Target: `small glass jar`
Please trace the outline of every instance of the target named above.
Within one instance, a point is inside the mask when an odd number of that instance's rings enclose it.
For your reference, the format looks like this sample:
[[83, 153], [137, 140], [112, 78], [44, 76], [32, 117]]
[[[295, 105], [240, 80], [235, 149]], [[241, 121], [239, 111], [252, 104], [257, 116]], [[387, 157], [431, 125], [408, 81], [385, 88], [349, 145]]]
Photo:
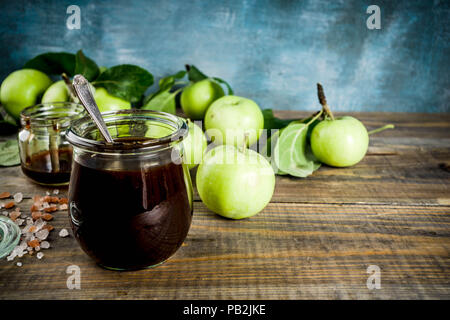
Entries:
[[188, 133], [188, 127], [184, 120], [176, 116], [162, 112], [142, 110], [123, 110], [101, 113], [115, 143], [109, 144], [102, 139], [97, 128], [89, 117], [74, 121], [67, 134], [67, 139], [73, 146], [73, 166], [69, 189], [69, 216], [74, 235], [83, 250], [101, 266], [112, 270], [135, 270], [158, 265], [174, 254], [186, 238], [192, 220], [192, 186], [188, 166], [182, 162], [183, 154], [182, 141]]
[[0, 215], [0, 259], [10, 254], [17, 245], [20, 239], [21, 231], [19, 227], [10, 219], [4, 216]]
[[22, 170], [25, 175], [40, 184], [55, 186], [69, 184], [72, 159], [72, 148], [65, 138], [65, 134], [72, 121], [81, 117], [85, 114], [83, 106], [79, 104], [70, 102], [56, 102], [41, 104], [26, 108], [21, 112], [20, 121], [22, 127], [18, 135], [21, 164]]

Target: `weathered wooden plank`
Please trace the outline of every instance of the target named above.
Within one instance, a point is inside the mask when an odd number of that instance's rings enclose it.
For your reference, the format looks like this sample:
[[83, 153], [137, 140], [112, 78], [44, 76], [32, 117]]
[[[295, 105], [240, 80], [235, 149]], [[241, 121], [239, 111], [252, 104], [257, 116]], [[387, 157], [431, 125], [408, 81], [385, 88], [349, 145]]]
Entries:
[[[410, 206], [342, 205], [291, 204], [272, 203], [260, 214], [247, 220], [235, 221], [224, 219], [208, 211], [201, 202], [195, 202], [194, 218], [190, 232], [185, 244], [172, 258], [157, 268], [132, 272], [113, 272], [99, 268], [80, 250], [73, 237], [59, 239], [54, 231], [51, 237], [52, 249], [46, 250], [42, 261], [28, 256], [21, 259], [23, 265], [20, 269], [11, 262], [0, 261], [0, 298], [49, 298], [91, 298], [202, 299], [214, 298], [229, 299], [349, 298], [450, 298], [450, 207], [443, 206], [431, 208]], [[74, 264], [81, 268], [81, 290], [68, 290], [66, 286], [66, 267]], [[381, 269], [381, 290], [369, 291], [366, 286], [367, 276], [366, 270], [369, 265], [378, 265]], [[67, 227], [68, 220], [65, 213], [56, 214], [54, 225], [58, 228]]]
[[[306, 179], [278, 177], [273, 200], [262, 213], [249, 219], [238, 221], [227, 220], [213, 214], [196, 198], [192, 227], [184, 246], [169, 260], [158, 268], [133, 272], [112, 272], [99, 268], [81, 251], [73, 237], [59, 239], [57, 232], [68, 225], [67, 212], [57, 212], [52, 223], [57, 229], [50, 234], [51, 249], [43, 251], [46, 256], [41, 260], [28, 256], [21, 259], [23, 266], [19, 268], [12, 262], [0, 260], [0, 299], [74, 298], [93, 299], [105, 298], [118, 299], [144, 298], [149, 299], [211, 299], [295, 299], [366, 298], [405, 299], [450, 298], [450, 171], [450, 114], [352, 113], [372, 129], [387, 123], [394, 123], [396, 128], [371, 137], [371, 145], [368, 154], [363, 161], [354, 167], [342, 169], [323, 167]], [[20, 205], [24, 212], [28, 212], [33, 194], [44, 194], [48, 189], [27, 181], [18, 167], [0, 168], [0, 191], [23, 192], [27, 198]], [[82, 290], [68, 290], [66, 268], [73, 263], [81, 268]], [[373, 264], [381, 268], [381, 290], [367, 290], [367, 267]], [[277, 117], [298, 118], [307, 114], [292, 112], [276, 112]], [[67, 193], [67, 188], [59, 188], [62, 194]]]

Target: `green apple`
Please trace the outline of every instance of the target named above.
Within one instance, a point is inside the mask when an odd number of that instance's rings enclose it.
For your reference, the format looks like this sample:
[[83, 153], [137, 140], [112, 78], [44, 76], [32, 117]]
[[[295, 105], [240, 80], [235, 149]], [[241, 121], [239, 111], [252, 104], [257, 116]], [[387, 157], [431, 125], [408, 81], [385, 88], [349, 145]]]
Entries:
[[264, 118], [260, 109], [256, 103], [249, 99], [241, 97], [228, 95], [216, 100], [209, 108], [205, 116], [205, 126], [206, 132], [213, 142], [217, 144], [227, 144], [237, 146], [243, 146], [247, 138], [247, 145], [251, 145], [257, 141], [264, 127]]
[[315, 126], [311, 134], [311, 148], [316, 158], [323, 163], [336, 167], [346, 167], [351, 166], [361, 161], [367, 152], [369, 141], [368, 133], [364, 125], [357, 119], [349, 116], [345, 116], [334, 120], [324, 120]]
[[20, 112], [26, 107], [34, 105], [38, 102], [38, 99], [52, 83], [51, 79], [44, 73], [40, 71], [32, 69], [22, 69], [12, 72], [2, 83], [0, 89], [0, 101], [9, 114], [16, 118], [20, 118]]
[[130, 102], [114, 96], [108, 93], [108, 91], [104, 88], [100, 87], [95, 89], [94, 98], [99, 108], [100, 112], [120, 110], [129, 109], [132, 107]]
[[201, 199], [208, 208], [214, 212], [222, 216], [233, 219], [240, 219], [249, 217], [254, 215], [261, 211], [270, 201], [274, 192], [275, 182], [275, 176], [271, 165], [265, 158], [256, 152], [248, 149], [240, 150], [234, 146], [226, 145], [222, 145], [214, 148], [205, 155], [203, 162], [199, 165], [196, 178], [197, 189]]
[[41, 103], [62, 102], [69, 101], [70, 96], [69, 93], [67, 86], [63, 79], [52, 84], [45, 92], [42, 98]]
[[189, 132], [187, 137], [183, 140], [184, 152], [184, 161], [188, 166], [190, 170], [202, 162], [203, 155], [207, 147], [207, 140], [201, 128], [196, 124], [188, 120], [188, 124]]
[[183, 110], [187, 117], [193, 119], [198, 120], [203, 119], [206, 112], [208, 108], [214, 101], [223, 96], [224, 96], [224, 92], [222, 88], [218, 83], [213, 80], [209, 79], [205, 79], [191, 84], [184, 89], [181, 95], [180, 102]]

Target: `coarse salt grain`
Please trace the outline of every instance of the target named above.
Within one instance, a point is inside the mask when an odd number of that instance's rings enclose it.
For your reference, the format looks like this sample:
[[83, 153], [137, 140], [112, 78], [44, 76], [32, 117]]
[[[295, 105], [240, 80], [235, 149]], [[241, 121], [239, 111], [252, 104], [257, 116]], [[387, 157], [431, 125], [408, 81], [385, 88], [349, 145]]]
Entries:
[[50, 232], [46, 229], [43, 229], [36, 232], [36, 235], [37, 239], [41, 240], [41, 241], [46, 239], [48, 237], [49, 233]]
[[61, 229], [60, 233], [59, 231], [59, 236], [62, 237], [67, 237], [69, 235], [68, 231], [64, 228], [65, 229]]
[[40, 218], [38, 219], [34, 222], [34, 226], [36, 227], [36, 231], [38, 231], [42, 229], [47, 223], [47, 222]]
[[19, 267], [23, 266], [22, 265], [22, 263], [21, 262], [17, 262], [16, 266], [17, 265]]
[[53, 192], [53, 194], [58, 195], [59, 193], [59, 189], [54, 189]]
[[50, 248], [50, 243], [47, 241], [42, 241], [40, 245], [40, 246], [42, 249], [46, 249]]
[[42, 259], [44, 255], [42, 252], [38, 252], [36, 256], [37, 258], [38, 259]]
[[15, 196], [13, 196], [14, 200], [16, 203], [20, 203], [23, 199], [23, 194], [20, 192], [17, 193], [13, 195]]

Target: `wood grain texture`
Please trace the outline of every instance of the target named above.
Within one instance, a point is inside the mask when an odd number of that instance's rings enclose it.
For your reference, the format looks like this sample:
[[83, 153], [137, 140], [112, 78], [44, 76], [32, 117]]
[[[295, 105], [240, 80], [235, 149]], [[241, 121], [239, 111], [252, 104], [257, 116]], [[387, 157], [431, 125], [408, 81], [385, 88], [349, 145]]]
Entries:
[[[44, 250], [45, 256], [41, 261], [29, 256], [21, 258], [22, 267], [17, 267], [14, 262], [0, 261], [0, 299], [266, 299], [450, 299], [450, 173], [447, 168], [450, 160], [450, 115], [384, 114], [356, 114], [370, 129], [394, 121], [398, 128], [372, 137], [370, 152], [360, 164], [348, 169], [322, 168], [306, 179], [277, 177], [277, 186], [272, 202], [259, 214], [249, 219], [235, 221], [222, 218], [210, 212], [198, 198], [194, 203], [194, 217], [188, 237], [180, 250], [161, 266], [151, 269], [129, 272], [107, 271], [95, 265], [81, 250], [73, 237], [59, 238], [57, 234], [62, 227], [68, 228], [67, 212], [57, 212], [52, 223], [56, 228], [50, 235], [51, 249]], [[27, 198], [19, 205], [28, 214], [32, 195], [45, 193], [48, 189], [29, 183], [17, 167], [0, 168], [0, 191], [23, 192]], [[81, 290], [68, 290], [66, 268], [70, 265], [78, 265], [81, 270]], [[381, 267], [381, 290], [368, 290], [366, 284], [369, 275], [365, 272], [370, 264]], [[282, 112], [279, 116], [296, 118], [303, 114]], [[61, 193], [66, 195], [67, 189], [61, 188]]]

